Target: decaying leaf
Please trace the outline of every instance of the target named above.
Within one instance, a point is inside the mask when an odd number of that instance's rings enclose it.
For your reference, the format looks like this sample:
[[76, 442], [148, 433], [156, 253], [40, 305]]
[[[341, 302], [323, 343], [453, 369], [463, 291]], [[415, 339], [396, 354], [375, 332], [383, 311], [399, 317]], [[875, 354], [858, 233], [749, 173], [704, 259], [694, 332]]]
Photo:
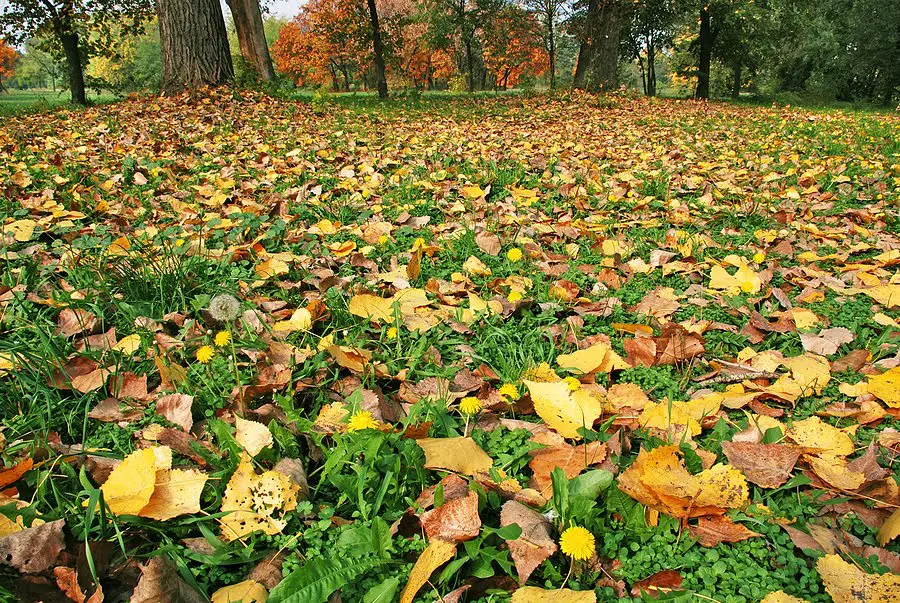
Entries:
[[265, 603], [268, 599], [268, 591], [263, 585], [253, 580], [246, 580], [235, 584], [221, 588], [214, 592], [211, 597], [211, 603]]
[[864, 603], [895, 603], [897, 599], [897, 594], [900, 590], [900, 575], [894, 574], [874, 575], [865, 573], [855, 565], [845, 561], [838, 555], [831, 554], [821, 557], [815, 564], [826, 590], [836, 602], [849, 603], [855, 602]]
[[596, 603], [597, 599], [593, 590], [580, 591], [576, 591], [565, 588], [557, 589], [544, 589], [536, 587], [527, 586], [518, 589], [513, 594], [511, 598], [511, 603]]
[[240, 417], [235, 417], [235, 439], [239, 445], [243, 447], [251, 456], [255, 456], [261, 452], [264, 448], [272, 446], [274, 442], [273, 436], [267, 426], [255, 421], [246, 420]]
[[588, 348], [571, 353], [561, 355], [557, 358], [557, 362], [561, 369], [571, 372], [577, 375], [585, 375], [595, 373], [607, 373], [614, 370], [632, 368], [606, 343], [600, 342]]
[[457, 544], [439, 539], [433, 539], [419, 557], [410, 573], [408, 581], [400, 596], [400, 603], [412, 603], [417, 593], [426, 582], [434, 571], [455, 556]]
[[456, 472], [465, 475], [473, 476], [478, 473], [488, 471], [493, 464], [493, 460], [470, 438], [464, 437], [456, 437], [454, 438], [425, 438], [417, 439], [416, 442], [426, 454], [425, 467], [431, 469], [443, 469]]
[[533, 472], [532, 484], [534, 488], [547, 498], [551, 492], [552, 484], [551, 475], [554, 469], [559, 468], [563, 470], [567, 478], [571, 479], [577, 476], [588, 467], [603, 462], [607, 455], [607, 446], [601, 442], [593, 442], [577, 446], [573, 446], [566, 443], [537, 449], [530, 452], [532, 460], [528, 463]]
[[701, 546], [714, 547], [724, 542], [733, 543], [760, 536], [742, 524], [735, 522], [726, 516], [716, 516], [712, 517], [701, 517], [696, 526], [690, 526], [690, 534], [699, 540]]
[[526, 380], [524, 382], [530, 393], [536, 413], [542, 418], [547, 425], [564, 437], [580, 439], [578, 430], [582, 428], [590, 430], [595, 422], [603, 413], [603, 403], [601, 399], [589, 390], [582, 388], [572, 391], [566, 381], [541, 382]]
[[61, 519], [53, 522], [44, 523], [20, 530], [0, 538], [0, 563], [14, 568], [23, 573], [41, 573], [54, 565], [65, 546], [63, 531], [65, 520]]
[[113, 513], [136, 515], [149, 503], [154, 491], [156, 482], [157, 462], [153, 449], [145, 448], [131, 453], [114, 469], [101, 487], [105, 502]]
[[442, 505], [423, 514], [420, 520], [427, 536], [431, 539], [436, 538], [453, 542], [460, 542], [477, 537], [481, 528], [481, 521], [478, 511], [478, 494], [470, 491], [467, 495], [450, 499], [446, 499]]
[[154, 489], [149, 501], [140, 511], [138, 515], [163, 521], [183, 515], [197, 513], [201, 510], [200, 501], [201, 494], [208, 478], [205, 473], [190, 469], [172, 469], [157, 471]]
[[141, 576], [130, 599], [131, 603], [206, 603], [206, 598], [189, 585], [182, 579], [173, 563], [164, 557], [158, 556], [152, 558], [145, 564], [140, 566]]
[[501, 526], [517, 525], [521, 528], [522, 532], [518, 539], [507, 541], [511, 557], [516, 567], [520, 585], [524, 585], [535, 569], [544, 561], [556, 553], [558, 546], [551, 535], [551, 525], [548, 519], [536, 511], [515, 501], [506, 501], [503, 506], [501, 512]]
[[775, 488], [781, 486], [790, 478], [791, 473], [801, 453], [793, 447], [777, 444], [766, 444], [746, 442], [722, 442], [722, 449], [730, 464], [742, 472], [749, 481], [765, 488]]
[[274, 471], [266, 471], [259, 475], [255, 472], [248, 454], [244, 453], [236, 470], [229, 481], [222, 502], [221, 511], [230, 513], [221, 519], [223, 541], [229, 542], [259, 530], [267, 534], [278, 534], [288, 523], [283, 517], [284, 513], [292, 510], [296, 507], [299, 488], [287, 475]]

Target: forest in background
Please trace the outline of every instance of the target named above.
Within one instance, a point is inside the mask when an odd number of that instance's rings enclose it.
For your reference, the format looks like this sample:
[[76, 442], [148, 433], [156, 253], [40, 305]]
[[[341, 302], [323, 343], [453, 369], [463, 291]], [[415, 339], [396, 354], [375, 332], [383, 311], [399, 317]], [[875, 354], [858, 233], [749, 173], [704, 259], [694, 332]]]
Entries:
[[[706, 3], [683, 0], [380, 0], [376, 1], [386, 84], [392, 90], [440, 90], [463, 91], [576, 87], [595, 91], [625, 86], [647, 96], [739, 98], [741, 94], [800, 101], [863, 101], [889, 106], [900, 93], [900, 0], [717, 0]], [[310, 0], [293, 20], [271, 16], [262, 2], [262, 31], [276, 71], [273, 85], [283, 89], [300, 88], [345, 91], [377, 90], [378, 77], [373, 42], [372, 13], [365, 0]], [[92, 89], [118, 92], [159, 91], [164, 85], [162, 50], [154, 4], [136, 0], [118, 8], [130, 11], [131, 20], [105, 18], [103, 2], [76, 2], [84, 7], [71, 20], [79, 36], [86, 85]], [[60, 90], [68, 88], [69, 74], [65, 52], [51, 24], [38, 22], [29, 36], [15, 14], [3, 14], [0, 19], [6, 39], [18, 37], [19, 45], [0, 45], [0, 84], [3, 88]], [[226, 12], [228, 41], [236, 81], [249, 85], [261, 76], [245, 57], [232, 15]]]

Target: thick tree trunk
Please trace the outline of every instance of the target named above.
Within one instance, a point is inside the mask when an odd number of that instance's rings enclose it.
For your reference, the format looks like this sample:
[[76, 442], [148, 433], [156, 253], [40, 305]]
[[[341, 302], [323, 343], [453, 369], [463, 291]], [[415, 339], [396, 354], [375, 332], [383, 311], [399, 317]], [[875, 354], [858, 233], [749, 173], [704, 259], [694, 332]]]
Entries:
[[582, 89], [586, 88], [587, 78], [594, 55], [594, 44], [595, 26], [598, 16], [600, 0], [588, 0], [588, 7], [581, 39], [573, 81], [573, 88]]
[[742, 63], [737, 59], [732, 66], [732, 80], [731, 95], [733, 100], [739, 100], [742, 82]]
[[713, 40], [710, 13], [705, 3], [701, 9], [700, 18], [699, 47], [698, 82], [695, 96], [699, 99], [708, 99], [710, 91], [710, 76]]
[[589, 88], [596, 91], [607, 91], [616, 89], [618, 85], [618, 71], [619, 45], [623, 12], [622, 3], [618, 0], [606, 0], [600, 12], [600, 18], [597, 29], [598, 35], [594, 43], [595, 51]]
[[241, 52], [244, 59], [254, 70], [261, 81], [269, 82], [275, 80], [275, 72], [266, 40], [259, 0], [227, 0], [233, 18]]
[[468, 92], [473, 93], [475, 89], [474, 57], [474, 52], [471, 37], [467, 36], [465, 43], [466, 60], [468, 73]]
[[61, 25], [57, 32], [66, 58], [69, 75], [69, 83], [71, 95], [71, 100], [74, 104], [83, 105], [87, 104], [86, 94], [83, 70], [78, 34], [74, 30], [64, 31]]
[[379, 98], [384, 99], [388, 97], [388, 89], [385, 72], [385, 64], [381, 37], [381, 33], [375, 0], [367, 0], [370, 17], [373, 39], [373, 49], [375, 62], [376, 80]]
[[184, 89], [196, 89], [206, 85], [220, 85], [234, 80], [234, 73], [222, 10], [218, 0], [157, 0], [158, 13], [164, 75], [163, 83], [165, 91], [176, 91]]

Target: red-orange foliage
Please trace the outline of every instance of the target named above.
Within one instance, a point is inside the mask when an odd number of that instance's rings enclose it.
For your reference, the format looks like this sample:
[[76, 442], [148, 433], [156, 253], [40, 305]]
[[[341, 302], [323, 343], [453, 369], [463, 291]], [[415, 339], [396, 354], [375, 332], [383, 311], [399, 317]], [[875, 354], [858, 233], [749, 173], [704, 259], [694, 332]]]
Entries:
[[6, 44], [4, 40], [0, 39], [0, 89], [2, 89], [2, 81], [13, 76], [15, 72], [15, 67], [19, 54], [15, 49]]
[[484, 62], [486, 67], [496, 74], [496, 85], [502, 89], [517, 85], [524, 75], [538, 76], [546, 72], [549, 67], [549, 60], [543, 47], [540, 32], [540, 25], [532, 14], [517, 8], [508, 8], [499, 13], [492, 21], [490, 29], [484, 30]]

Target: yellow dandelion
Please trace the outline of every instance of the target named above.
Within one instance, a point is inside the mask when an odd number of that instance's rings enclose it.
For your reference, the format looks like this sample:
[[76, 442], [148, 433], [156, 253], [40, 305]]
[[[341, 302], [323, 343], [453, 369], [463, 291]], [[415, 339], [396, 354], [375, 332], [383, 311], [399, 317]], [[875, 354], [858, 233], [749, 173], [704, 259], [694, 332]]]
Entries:
[[380, 235], [378, 239], [378, 244], [383, 246], [387, 244], [389, 239], [387, 235]]
[[229, 344], [231, 340], [231, 333], [228, 331], [220, 331], [215, 335], [214, 340], [214, 344], [218, 347], [223, 347]]
[[503, 384], [498, 390], [500, 395], [510, 400], [518, 400], [520, 396], [519, 392], [515, 385], [511, 384]]
[[386, 331], [386, 336], [388, 340], [395, 340], [398, 336], [398, 329], [395, 327], [391, 327]]
[[483, 407], [481, 401], [475, 397], [469, 396], [464, 398], [460, 401], [459, 408], [460, 412], [467, 415], [474, 415], [481, 411]]
[[749, 293], [753, 291], [754, 286], [753, 282], [745, 281], [741, 283], [741, 290], [746, 293]]
[[358, 411], [352, 415], [348, 423], [347, 430], [353, 432], [368, 429], [379, 429], [379, 422], [374, 417], [370, 411]]
[[518, 291], [512, 291], [507, 298], [509, 302], [513, 303], [519, 301], [523, 298], [523, 294]]
[[521, 260], [523, 256], [523, 252], [518, 248], [513, 248], [508, 251], [506, 255], [507, 259], [511, 262], [517, 262]]
[[195, 355], [198, 362], [202, 364], [206, 364], [212, 359], [215, 354], [214, 348], [208, 345], [204, 345], [197, 350]]
[[575, 560], [587, 560], [595, 553], [595, 539], [592, 533], [580, 526], [572, 526], [564, 531], [560, 538], [560, 547], [563, 553]]
[[760, 264], [764, 262], [766, 258], [766, 254], [761, 252], [758, 252], [753, 255], [753, 260], [756, 264]]
[[581, 386], [581, 382], [575, 377], [569, 376], [564, 379], [570, 392], [578, 390]]

